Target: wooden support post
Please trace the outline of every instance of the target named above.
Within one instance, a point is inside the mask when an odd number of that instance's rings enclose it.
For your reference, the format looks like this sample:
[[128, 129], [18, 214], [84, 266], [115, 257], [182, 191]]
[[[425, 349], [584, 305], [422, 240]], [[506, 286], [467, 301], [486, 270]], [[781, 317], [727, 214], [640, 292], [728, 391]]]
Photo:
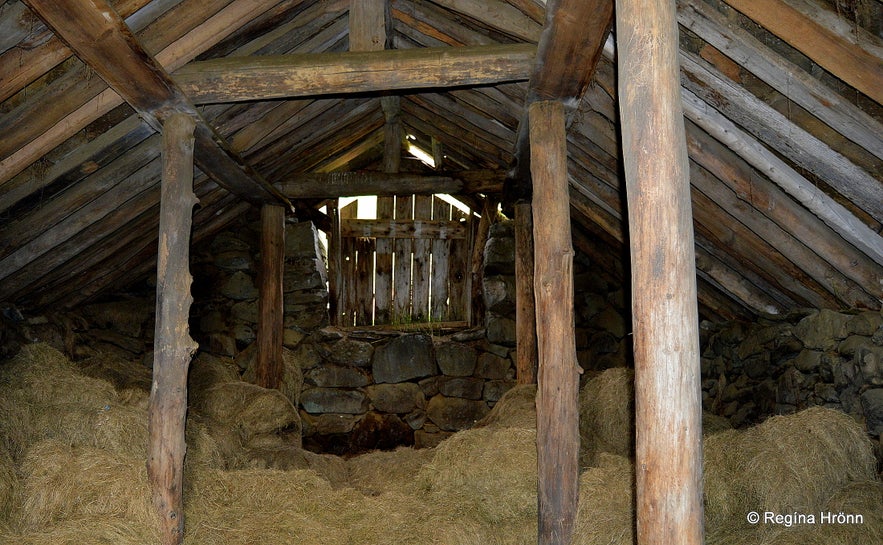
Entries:
[[184, 525], [183, 494], [183, 470], [186, 447], [184, 434], [187, 403], [187, 374], [190, 361], [198, 346], [189, 335], [188, 325], [189, 311], [192, 300], [190, 289], [192, 278], [189, 271], [189, 247], [193, 206], [198, 202], [193, 192], [193, 157], [195, 120], [186, 114], [174, 114], [165, 121], [163, 129], [163, 165], [157, 267], [157, 297], [152, 390], [150, 395], [148, 420], [149, 434], [147, 468], [154, 505], [160, 517], [162, 545], [177, 545], [182, 542]]
[[697, 293], [688, 158], [680, 93], [678, 54], [678, 32], [674, 0], [618, 0], [616, 10], [620, 113], [627, 197], [631, 254], [635, 375], [637, 545], [668, 543], [699, 545], [703, 542], [701, 415]]
[[540, 101], [530, 104], [529, 111], [531, 176], [533, 181], [533, 203], [536, 220], [533, 225], [535, 248], [535, 286], [539, 364], [538, 375], [537, 417], [539, 545], [569, 545], [572, 540], [578, 502], [578, 459], [579, 443], [578, 414], [579, 368], [576, 358], [573, 305], [572, 249], [566, 157], [565, 111], [562, 103], [555, 101]]
[[471, 305], [469, 312], [469, 322], [471, 326], [485, 325], [486, 310], [484, 305], [483, 288], [484, 256], [484, 249], [489, 237], [490, 227], [495, 222], [497, 210], [498, 201], [488, 196], [484, 198], [481, 216], [475, 229], [472, 243], [470, 265], [470, 283]]
[[259, 305], [259, 318], [257, 336], [256, 382], [260, 387], [277, 389], [281, 384], [283, 368], [282, 355], [283, 327], [283, 295], [284, 251], [285, 247], [284, 236], [285, 209], [281, 205], [263, 205], [261, 212], [261, 257]]
[[516, 334], [517, 344], [516, 379], [518, 384], [533, 384], [537, 382], [537, 360], [536, 319], [534, 289], [534, 254], [532, 208], [530, 203], [518, 203], [514, 205], [515, 219], [515, 242], [516, 254], [515, 267], [516, 289]]

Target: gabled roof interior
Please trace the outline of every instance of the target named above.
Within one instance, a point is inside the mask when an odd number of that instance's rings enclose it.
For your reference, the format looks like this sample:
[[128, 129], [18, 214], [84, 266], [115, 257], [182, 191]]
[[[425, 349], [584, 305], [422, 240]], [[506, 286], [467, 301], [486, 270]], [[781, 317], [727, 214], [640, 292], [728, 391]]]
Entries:
[[[883, 292], [883, 117], [879, 91], [858, 90], [850, 75], [863, 76], [862, 69], [883, 79], [883, 4], [876, 0], [769, 0], [795, 11], [818, 28], [799, 37], [816, 39], [790, 46], [786, 29], [766, 29], [721, 0], [680, 0], [682, 82], [689, 149], [701, 315], [721, 319], [783, 313], [798, 307], [880, 309]], [[33, 310], [74, 305], [149, 275], [155, 266], [160, 184], [160, 136], [22, 2], [7, 0], [0, 9], [0, 300]], [[512, 169], [529, 86], [527, 79], [451, 88], [341, 94], [196, 105], [205, 120], [252, 169], [270, 183], [292, 182], [305, 173], [382, 169], [386, 119], [381, 96], [400, 96], [401, 132], [425, 149], [442, 146], [445, 172]], [[351, 0], [118, 0], [110, 2], [149, 53], [173, 76], [190, 63], [224, 57], [348, 51]], [[599, 274], [624, 282], [628, 273], [624, 193], [617, 132], [615, 47], [610, 39], [584, 97], [572, 107], [568, 132], [572, 219], [575, 247], [598, 265]], [[389, 48], [404, 49], [540, 42], [547, 7], [539, 0], [389, 0]], [[197, 243], [223, 228], [253, 205], [197, 171], [193, 240]], [[827, 43], [821, 38], [836, 40], [857, 55], [859, 67], [823, 67]], [[304, 199], [294, 203], [302, 220], [319, 218], [320, 199]], [[417, 161], [404, 159], [402, 171], [431, 172]]]

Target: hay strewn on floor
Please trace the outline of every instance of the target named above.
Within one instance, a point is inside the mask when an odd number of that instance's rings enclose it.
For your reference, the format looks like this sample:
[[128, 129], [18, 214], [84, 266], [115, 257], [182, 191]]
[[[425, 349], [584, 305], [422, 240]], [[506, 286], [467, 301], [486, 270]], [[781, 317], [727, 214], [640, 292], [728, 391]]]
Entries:
[[[212, 408], [212, 419], [193, 411], [188, 420], [188, 450], [185, 472], [187, 545], [274, 543], [388, 545], [528, 545], [536, 542], [536, 436], [531, 387], [522, 387], [503, 397], [481, 427], [457, 433], [433, 449], [372, 453], [346, 460], [264, 440], [278, 431], [278, 413], [270, 410], [263, 424], [259, 409], [247, 413], [262, 426], [244, 432], [237, 408]], [[0, 543], [153, 545], [157, 540], [144, 463], [146, 428], [145, 394], [136, 389], [118, 393], [108, 382], [83, 376], [56, 351], [36, 345], [0, 369], [0, 406], [15, 418], [0, 423]], [[812, 409], [791, 416], [776, 417], [753, 429], [723, 431], [705, 438], [707, 545], [875, 544], [883, 541], [883, 492], [876, 478], [871, 447], [860, 426], [848, 416], [828, 409]], [[574, 545], [626, 545], [634, 542], [633, 467], [621, 430], [628, 428], [621, 398], [602, 405], [600, 392], [583, 400], [599, 423], [581, 429], [591, 443], [592, 466], [583, 471]], [[791, 527], [747, 525], [746, 512], [765, 509], [781, 512], [823, 510], [864, 514], [863, 526]], [[599, 376], [593, 388], [627, 388], [627, 371], [617, 370]], [[210, 400], [218, 383], [208, 380], [209, 394], [200, 401]], [[261, 404], [246, 400], [241, 407], [254, 408]], [[44, 429], [14, 427], [37, 424]], [[9, 444], [16, 448], [3, 457]]]
[[839, 411], [815, 407], [792, 415], [774, 417], [753, 428], [723, 432], [707, 438], [704, 444], [705, 458], [704, 488], [706, 500], [706, 520], [709, 525], [726, 524], [745, 516], [749, 511], [784, 513], [800, 512], [805, 513], [819, 512], [831, 494], [852, 482], [875, 480], [875, 461], [870, 443], [862, 427], [851, 417]]
[[574, 545], [631, 545], [634, 541], [634, 470], [632, 462], [626, 457], [602, 453], [597, 458], [597, 467], [589, 468], [580, 475], [580, 498], [579, 511], [575, 533]]
[[432, 460], [434, 453], [432, 449], [415, 449], [411, 447], [401, 447], [393, 451], [377, 451], [364, 454], [351, 458], [346, 461], [349, 485], [367, 494], [374, 494], [390, 491], [402, 491], [413, 492], [416, 476], [425, 464]]
[[418, 485], [435, 508], [452, 514], [476, 518], [490, 524], [504, 524], [517, 520], [536, 517], [537, 461], [535, 430], [516, 428], [480, 428], [458, 432], [439, 445], [431, 462], [423, 466], [417, 476]]

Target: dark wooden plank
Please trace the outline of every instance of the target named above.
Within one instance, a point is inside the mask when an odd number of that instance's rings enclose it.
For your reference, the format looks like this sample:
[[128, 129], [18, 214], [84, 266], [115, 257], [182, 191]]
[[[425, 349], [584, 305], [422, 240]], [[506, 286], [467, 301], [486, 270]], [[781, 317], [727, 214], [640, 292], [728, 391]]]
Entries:
[[[394, 243], [393, 282], [393, 298], [392, 323], [398, 323], [410, 321], [411, 313], [411, 285], [413, 240], [409, 238], [395, 238]], [[395, 203], [395, 217], [397, 221], [410, 220], [413, 216], [413, 195], [396, 196]]]
[[448, 280], [448, 293], [449, 299], [448, 320], [464, 320], [470, 323], [471, 271], [472, 232], [474, 228], [471, 215], [454, 208], [452, 212], [452, 219], [462, 224], [470, 235], [464, 240], [454, 239], [450, 241]]
[[470, 297], [471, 302], [470, 309], [470, 322], [474, 325], [485, 324], [485, 310], [483, 291], [484, 259], [484, 251], [489, 235], [490, 227], [496, 220], [498, 201], [488, 196], [484, 200], [482, 212], [474, 232], [474, 237], [471, 243], [471, 251], [469, 275]]
[[636, 509], [638, 545], [670, 543], [701, 545], [703, 541], [701, 410], [697, 293], [693, 227], [690, 196], [690, 174], [679, 85], [678, 32], [674, 2], [645, 2], [638, 0], [619, 0], [616, 11], [616, 32], [619, 75], [619, 105], [628, 211], [632, 277], [632, 308], [634, 339], [636, 429]]
[[[375, 273], [375, 324], [389, 324], [392, 301], [392, 283], [393, 243], [391, 239], [378, 239], [375, 246], [376, 250]], [[394, 215], [394, 197], [389, 197], [378, 196], [377, 201], [377, 219], [392, 219]]]
[[356, 238], [354, 242], [356, 257], [355, 278], [356, 292], [355, 313], [356, 311], [355, 325], [373, 325], [374, 291], [374, 265], [375, 239], [367, 238]]
[[[441, 239], [433, 239], [431, 248], [432, 260], [430, 287], [431, 291], [430, 314], [430, 319], [434, 321], [443, 321], [447, 319], [448, 307], [448, 280], [450, 245], [448, 241]], [[432, 197], [433, 205], [433, 221], [450, 221], [452, 205], [437, 197]]]
[[[414, 253], [412, 281], [412, 317], [414, 321], [426, 321], [430, 318], [429, 299], [431, 280], [430, 273], [432, 241], [427, 238], [417, 238], [413, 244]], [[432, 197], [428, 195], [415, 195], [414, 208], [415, 223], [419, 221], [430, 221], [432, 214]]]
[[185, 444], [185, 421], [187, 409], [187, 374], [190, 361], [198, 346], [188, 334], [189, 311], [192, 300], [190, 292], [192, 277], [189, 271], [189, 248], [193, 206], [198, 202], [193, 192], [193, 119], [184, 113], [167, 117], [164, 128], [163, 174], [157, 266], [156, 330], [154, 348], [154, 373], [148, 408], [148, 446], [147, 469], [154, 506], [157, 512], [163, 545], [179, 545], [183, 542], [184, 520], [183, 483]]
[[574, 332], [573, 289], [573, 253], [571, 238], [566, 160], [565, 112], [562, 103], [555, 101], [539, 101], [531, 104], [529, 110], [531, 173], [534, 183], [533, 206], [535, 215], [543, 220], [532, 223], [535, 245], [535, 288], [537, 320], [538, 372], [537, 414], [538, 494], [538, 545], [569, 545], [572, 540], [577, 511], [578, 497], [579, 412], [578, 405], [580, 367], [577, 363]]
[[328, 279], [329, 301], [329, 314], [331, 325], [345, 325], [341, 317], [343, 306], [342, 292], [344, 280], [342, 274], [342, 242], [340, 234], [340, 212], [337, 199], [333, 199], [327, 205], [327, 212], [331, 222], [331, 228], [328, 234]]
[[261, 262], [259, 286], [259, 311], [257, 336], [256, 383], [265, 388], [278, 389], [282, 382], [283, 366], [282, 356], [283, 318], [283, 285], [285, 238], [285, 207], [267, 204], [261, 208]]

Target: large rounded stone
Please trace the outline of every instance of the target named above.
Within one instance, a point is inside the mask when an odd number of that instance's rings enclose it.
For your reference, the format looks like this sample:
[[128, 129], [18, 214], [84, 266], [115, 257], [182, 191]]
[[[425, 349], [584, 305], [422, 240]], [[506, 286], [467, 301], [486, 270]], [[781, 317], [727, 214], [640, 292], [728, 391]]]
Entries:
[[372, 369], [375, 383], [396, 383], [437, 374], [437, 368], [432, 340], [430, 336], [423, 334], [401, 335], [384, 346], [380, 346], [376, 350]]
[[852, 317], [848, 315], [826, 309], [823, 309], [802, 319], [794, 328], [794, 335], [803, 342], [806, 348], [821, 350], [830, 350], [835, 349], [839, 341], [848, 336], [847, 324]]
[[337, 364], [350, 366], [365, 367], [369, 366], [374, 352], [374, 347], [370, 343], [347, 338], [339, 341], [331, 346], [330, 351], [330, 359]]
[[426, 411], [428, 418], [443, 431], [456, 431], [470, 427], [478, 420], [484, 417], [489, 411], [487, 404], [482, 401], [448, 397], [437, 395], [429, 401]]
[[439, 343], [435, 348], [437, 363], [443, 374], [448, 376], [461, 377], [471, 376], [475, 370], [477, 359], [477, 354], [476, 350], [469, 346], [463, 344], [451, 342]]

